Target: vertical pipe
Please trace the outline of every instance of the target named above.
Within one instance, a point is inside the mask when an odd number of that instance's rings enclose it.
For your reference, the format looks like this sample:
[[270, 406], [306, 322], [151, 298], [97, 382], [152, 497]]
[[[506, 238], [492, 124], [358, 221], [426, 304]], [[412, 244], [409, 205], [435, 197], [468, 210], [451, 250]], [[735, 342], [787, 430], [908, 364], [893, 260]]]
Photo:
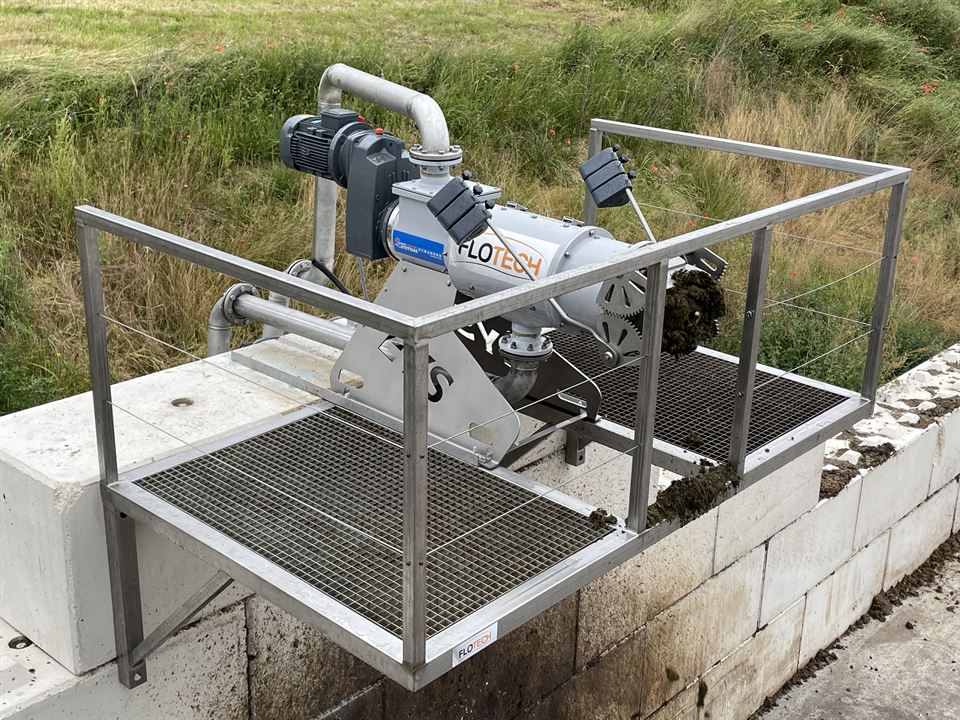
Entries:
[[873, 307], [870, 336], [861, 391], [862, 396], [874, 402], [882, 364], [884, 335], [892, 297], [898, 251], [904, 218], [908, 182], [892, 186], [886, 222], [882, 257]]
[[732, 423], [728, 462], [740, 474], [744, 473], [748, 439], [763, 309], [773, 234], [772, 225], [754, 232], [744, 314], [744, 319], [739, 358], [735, 405]]
[[[585, 192], [583, 216], [584, 222], [589, 225], [596, 225], [597, 207], [588, 189], [585, 188]], [[596, 128], [590, 127], [588, 137], [588, 159], [599, 153], [602, 147], [603, 131]]]
[[664, 261], [650, 266], [646, 269], [647, 281], [645, 290], [641, 354], [635, 425], [633, 461], [631, 468], [631, 480], [627, 521], [627, 527], [635, 532], [641, 532], [646, 526], [653, 456], [654, 427], [659, 369], [667, 283], [668, 262]]
[[145, 663], [131, 664], [131, 652], [143, 639], [139, 575], [134, 521], [118, 512], [106, 496], [106, 487], [117, 480], [118, 470], [105, 321], [98, 230], [78, 221], [77, 226], [95, 425], [105, 521], [105, 528], [119, 678], [124, 687], [132, 688], [146, 681]]
[[404, 454], [403, 531], [403, 661], [412, 671], [425, 663], [426, 565], [427, 480], [427, 429], [428, 415], [427, 394], [428, 342], [414, 343], [405, 340], [403, 352], [403, 432]]
[[[336, 220], [338, 189], [335, 182], [318, 176], [315, 180], [314, 197], [314, 221], [312, 251], [313, 260], [321, 263], [326, 267], [333, 270], [336, 233]], [[340, 101], [325, 100], [322, 83], [318, 88], [318, 113], [340, 107]], [[320, 285], [326, 285], [329, 281], [324, 274], [312, 266], [307, 277]]]

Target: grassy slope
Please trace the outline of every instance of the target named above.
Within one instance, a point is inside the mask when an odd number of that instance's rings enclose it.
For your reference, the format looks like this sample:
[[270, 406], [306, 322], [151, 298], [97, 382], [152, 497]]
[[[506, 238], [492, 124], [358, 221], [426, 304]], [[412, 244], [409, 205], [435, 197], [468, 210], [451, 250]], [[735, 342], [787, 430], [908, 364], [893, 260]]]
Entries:
[[[0, 4], [0, 413], [84, 388], [84, 346], [71, 207], [86, 201], [280, 268], [309, 247], [309, 180], [279, 166], [275, 135], [285, 116], [311, 109], [317, 78], [328, 63], [341, 60], [431, 93], [445, 110], [454, 136], [466, 149], [468, 164], [481, 179], [503, 186], [506, 196], [553, 215], [578, 214], [582, 191], [575, 171], [588, 118], [598, 116], [904, 164], [915, 168], [885, 366], [889, 376], [960, 336], [960, 8], [951, 0], [904, 3], [892, 0], [673, 1], [628, 2], [425, 3], [196, 2], [101, 0]], [[628, 146], [640, 173], [638, 195], [645, 202], [697, 215], [727, 218], [839, 182], [838, 174], [640, 143]], [[107, 242], [105, 272], [111, 313], [191, 352], [202, 350], [205, 314], [225, 281], [118, 242]], [[776, 242], [770, 296], [791, 297], [874, 261], [885, 200], [877, 197], [806, 218], [782, 230], [863, 250], [847, 250], [782, 235]], [[861, 326], [781, 306], [767, 314], [762, 359], [789, 369], [862, 332]], [[802, 301], [817, 309], [861, 321], [868, 319], [875, 266]], [[117, 375], [140, 373], [184, 359], [136, 336], [116, 335]], [[815, 376], [855, 387], [863, 341], [803, 368]], [[742, 289], [747, 244], [737, 239], [717, 249], [734, 263], [726, 286]], [[706, 221], [653, 209], [650, 220], [663, 237]], [[618, 210], [605, 212], [600, 220], [624, 240], [638, 237], [635, 220]], [[737, 294], [729, 295], [733, 310], [717, 346], [736, 347]], [[410, 124], [360, 104], [370, 117], [409, 138]], [[353, 280], [354, 264], [344, 254], [337, 270]]]

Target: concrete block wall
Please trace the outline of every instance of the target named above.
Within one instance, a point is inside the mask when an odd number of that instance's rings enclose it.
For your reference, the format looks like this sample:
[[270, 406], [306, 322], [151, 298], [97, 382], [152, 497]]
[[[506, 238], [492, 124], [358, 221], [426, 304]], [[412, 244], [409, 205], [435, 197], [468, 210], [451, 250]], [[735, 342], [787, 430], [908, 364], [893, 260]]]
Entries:
[[[56, 679], [38, 671], [25, 681], [24, 663], [58, 665], [35, 648], [9, 651], [0, 644], [0, 687], [18, 678], [16, 697], [0, 694], [0, 718], [109, 717], [244, 718], [248, 720], [443, 718], [595, 718], [712, 720], [745, 718], [821, 648], [829, 644], [864, 612], [877, 592], [898, 582], [960, 526], [960, 479], [957, 468], [960, 436], [960, 346], [955, 346], [882, 390], [876, 415], [692, 522], [636, 558], [569, 597], [416, 694], [409, 693], [260, 598], [239, 591], [232, 604], [204, 616], [163, 647], [151, 664], [151, 682], [131, 693], [118, 687], [111, 662], [78, 677], [59, 667]], [[847, 486], [833, 497], [819, 498], [822, 467], [890, 442], [894, 453], [881, 464], [858, 467]], [[581, 486], [578, 494], [597, 505], [609, 494], [609, 481]], [[42, 660], [18, 657], [32, 649]]]

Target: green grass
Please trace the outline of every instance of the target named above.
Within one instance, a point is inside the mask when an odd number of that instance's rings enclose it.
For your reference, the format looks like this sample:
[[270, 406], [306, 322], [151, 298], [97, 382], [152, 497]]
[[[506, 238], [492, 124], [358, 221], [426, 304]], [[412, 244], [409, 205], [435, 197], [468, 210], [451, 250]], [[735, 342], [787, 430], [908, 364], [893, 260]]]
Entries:
[[[506, 196], [551, 215], [578, 214], [582, 193], [577, 170], [590, 117], [604, 117], [904, 164], [915, 168], [884, 368], [887, 378], [958, 338], [960, 331], [960, 11], [955, 2], [781, 0], [513, 3], [356, 2], [331, 4], [246, 2], [138, 3], [131, 0], [83, 0], [52, 4], [0, 1], [0, 374], [5, 412], [83, 389], [86, 363], [72, 207], [84, 201], [279, 268], [308, 251], [310, 180], [282, 167], [277, 158], [277, 131], [286, 116], [313, 108], [317, 80], [326, 65], [340, 60], [432, 94], [444, 109], [453, 135], [479, 179], [503, 186]], [[649, 203], [699, 215], [726, 218], [838, 183], [843, 175], [648, 143], [626, 142], [639, 174], [637, 196]], [[226, 281], [112, 240], [105, 245], [105, 277], [111, 313], [193, 353], [203, 351], [206, 312]], [[767, 315], [761, 359], [785, 368], [796, 367], [857, 333], [857, 325], [781, 307]], [[770, 296], [788, 297], [852, 271], [873, 256], [780, 237], [772, 266]], [[793, 223], [786, 231], [877, 250], [885, 201], [877, 197]], [[862, 321], [868, 320], [874, 268], [809, 299], [820, 310]], [[183, 360], [164, 348], [117, 334], [115, 373], [124, 378]], [[856, 387], [863, 343], [857, 343], [803, 369], [818, 378]], [[737, 239], [717, 249], [732, 262], [727, 286], [742, 287], [749, 244]], [[638, 226], [625, 210], [605, 211], [600, 221], [625, 241], [638, 238]], [[412, 124], [361, 102], [352, 106], [407, 139], [416, 137]], [[653, 210], [649, 219], [662, 237], [678, 233], [701, 221]], [[732, 310], [717, 347], [736, 348], [738, 296], [730, 295]], [[355, 283], [353, 259], [342, 253], [336, 269]], [[383, 280], [387, 267], [374, 268], [374, 281]]]

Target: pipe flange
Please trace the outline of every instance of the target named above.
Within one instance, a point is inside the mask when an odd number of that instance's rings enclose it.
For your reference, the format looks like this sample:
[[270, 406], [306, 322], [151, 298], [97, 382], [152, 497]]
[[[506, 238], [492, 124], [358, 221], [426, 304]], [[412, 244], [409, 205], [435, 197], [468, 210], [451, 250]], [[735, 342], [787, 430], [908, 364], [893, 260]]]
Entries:
[[547, 359], [553, 352], [553, 344], [549, 337], [544, 335], [537, 337], [523, 336], [512, 333], [502, 334], [498, 341], [498, 348], [501, 356], [509, 360], [514, 360], [534, 362], [541, 362]]
[[301, 278], [313, 268], [311, 260], [307, 259], [300, 259], [291, 263], [284, 272], [294, 277]]
[[255, 287], [246, 283], [239, 283], [230, 287], [223, 296], [221, 301], [224, 315], [229, 322], [234, 325], [245, 325], [250, 324], [251, 320], [236, 313], [234, 309], [234, 302], [242, 295], [248, 294], [260, 297]]
[[433, 152], [425, 151], [421, 144], [415, 144], [408, 150], [411, 161], [416, 165], [423, 167], [427, 167], [444, 168], [460, 164], [462, 161], [462, 148], [457, 145], [451, 146], [447, 151], [437, 152]]

